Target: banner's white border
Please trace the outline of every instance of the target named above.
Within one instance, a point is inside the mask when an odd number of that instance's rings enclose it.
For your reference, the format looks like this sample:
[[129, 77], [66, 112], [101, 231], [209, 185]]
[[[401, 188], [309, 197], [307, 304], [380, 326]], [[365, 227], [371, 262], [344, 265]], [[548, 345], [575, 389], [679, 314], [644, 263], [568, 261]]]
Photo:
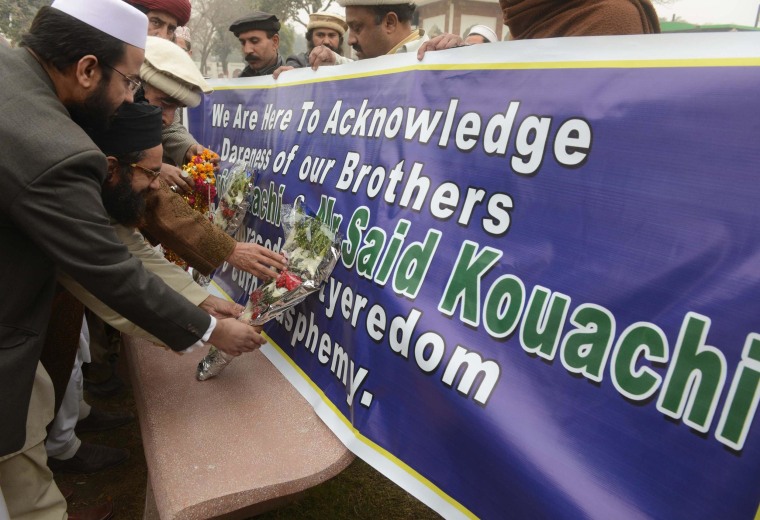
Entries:
[[311, 405], [317, 414], [349, 450], [429, 507], [447, 519], [473, 519], [477, 517], [412, 468], [389, 452], [362, 435], [332, 403], [321, 390], [292, 360], [279, 346], [266, 336], [271, 342], [261, 347], [261, 351], [269, 360]]

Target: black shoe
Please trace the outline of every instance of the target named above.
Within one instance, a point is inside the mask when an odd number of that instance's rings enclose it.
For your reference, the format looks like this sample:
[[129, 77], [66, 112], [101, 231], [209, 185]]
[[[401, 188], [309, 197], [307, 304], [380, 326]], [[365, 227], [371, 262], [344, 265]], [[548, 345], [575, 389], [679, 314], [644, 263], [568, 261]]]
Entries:
[[124, 387], [124, 384], [118, 376], [113, 375], [109, 378], [101, 383], [93, 383], [86, 381], [84, 383], [84, 389], [95, 396], [104, 398], [113, 397], [121, 393]]
[[53, 458], [48, 458], [48, 466], [55, 473], [88, 474], [103, 470], [120, 464], [124, 462], [128, 459], [130, 454], [127, 449], [117, 448], [83, 442], [72, 459], [61, 460]]
[[111, 412], [92, 407], [90, 413], [86, 418], [79, 420], [75, 428], [76, 433], [103, 431], [119, 427], [134, 421], [134, 416], [131, 412], [119, 411]]

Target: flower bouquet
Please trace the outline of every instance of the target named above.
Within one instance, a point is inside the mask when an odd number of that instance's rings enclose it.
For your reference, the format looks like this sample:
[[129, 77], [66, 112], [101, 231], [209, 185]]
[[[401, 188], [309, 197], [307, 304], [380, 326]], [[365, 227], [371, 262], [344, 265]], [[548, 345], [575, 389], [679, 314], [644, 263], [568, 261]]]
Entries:
[[318, 290], [331, 273], [340, 256], [340, 237], [323, 222], [315, 217], [307, 215], [302, 206], [297, 204], [292, 207], [284, 207], [283, 227], [286, 233], [286, 240], [282, 247], [282, 251], [288, 259], [288, 267], [276, 277], [252, 292], [248, 303], [241, 319], [248, 319], [252, 325], [261, 325], [283, 313], [287, 309], [298, 304], [307, 296]]
[[[341, 237], [320, 220], [306, 213], [301, 205], [296, 204], [291, 207], [283, 205], [283, 215], [282, 224], [286, 237], [282, 250], [288, 259], [288, 268], [280, 272], [276, 277], [252, 292], [243, 313], [238, 319], [254, 326], [259, 326], [280, 315], [320, 289], [331, 273], [340, 257]], [[219, 374], [233, 358], [213, 347], [198, 366], [197, 375], [198, 380], [204, 380]]]
[[250, 197], [255, 181], [255, 172], [249, 171], [245, 162], [238, 162], [230, 171], [229, 175], [220, 180], [220, 192], [219, 201], [212, 221], [223, 231], [233, 236], [242, 224], [246, 212], [250, 206]]
[[[214, 165], [212, 161], [219, 156], [205, 147], [201, 154], [193, 156], [189, 162], [182, 167], [184, 177], [192, 179], [194, 183], [194, 190], [189, 194], [180, 196], [195, 210], [211, 218], [212, 216], [209, 210], [211, 203], [216, 196], [216, 181], [214, 173]], [[165, 249], [165, 256], [168, 260], [180, 266], [186, 270], [188, 266], [184, 260], [171, 250]]]
[[[219, 228], [231, 236], [235, 234], [243, 223], [245, 215], [251, 204], [250, 195], [253, 189], [255, 172], [249, 171], [245, 162], [237, 162], [227, 174], [227, 170], [217, 179], [219, 190], [219, 202], [213, 214], [209, 213], [210, 220]], [[206, 276], [194, 271], [193, 276], [195, 281], [202, 287], [207, 287], [211, 282], [211, 275]], [[215, 188], [214, 195], [218, 192]]]
[[190, 162], [183, 166], [183, 171], [188, 173], [190, 178], [194, 181], [194, 190], [189, 194], [183, 196], [190, 206], [197, 211], [203, 214], [210, 215], [209, 209], [212, 201], [216, 198], [216, 181], [213, 160], [219, 157], [217, 154], [208, 149], [204, 149], [201, 154], [193, 156]]

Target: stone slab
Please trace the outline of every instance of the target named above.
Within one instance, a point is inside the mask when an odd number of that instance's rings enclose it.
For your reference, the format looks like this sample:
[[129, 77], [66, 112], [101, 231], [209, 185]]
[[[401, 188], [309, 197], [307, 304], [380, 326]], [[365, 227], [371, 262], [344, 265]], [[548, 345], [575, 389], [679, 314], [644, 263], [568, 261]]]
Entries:
[[125, 349], [136, 402], [149, 477], [146, 517], [158, 515], [161, 520], [204, 520], [212, 518], [243, 518], [264, 512], [335, 476], [353, 461], [354, 456], [323, 423], [304, 399], [259, 351], [238, 357], [218, 377], [202, 382], [195, 379], [196, 366], [205, 354], [206, 348], [182, 356], [134, 337], [125, 337]]

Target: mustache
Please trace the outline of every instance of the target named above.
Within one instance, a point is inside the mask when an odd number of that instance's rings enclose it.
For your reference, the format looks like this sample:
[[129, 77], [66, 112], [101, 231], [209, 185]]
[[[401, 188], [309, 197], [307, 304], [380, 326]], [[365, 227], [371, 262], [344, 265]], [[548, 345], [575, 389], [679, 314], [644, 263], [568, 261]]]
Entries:
[[360, 45], [356, 44], [355, 44], [351, 46], [352, 48], [357, 54], [362, 52], [362, 49]]
[[261, 58], [254, 53], [249, 53], [245, 55], [244, 59], [248, 62], [252, 61], [256, 61], [260, 59]]

